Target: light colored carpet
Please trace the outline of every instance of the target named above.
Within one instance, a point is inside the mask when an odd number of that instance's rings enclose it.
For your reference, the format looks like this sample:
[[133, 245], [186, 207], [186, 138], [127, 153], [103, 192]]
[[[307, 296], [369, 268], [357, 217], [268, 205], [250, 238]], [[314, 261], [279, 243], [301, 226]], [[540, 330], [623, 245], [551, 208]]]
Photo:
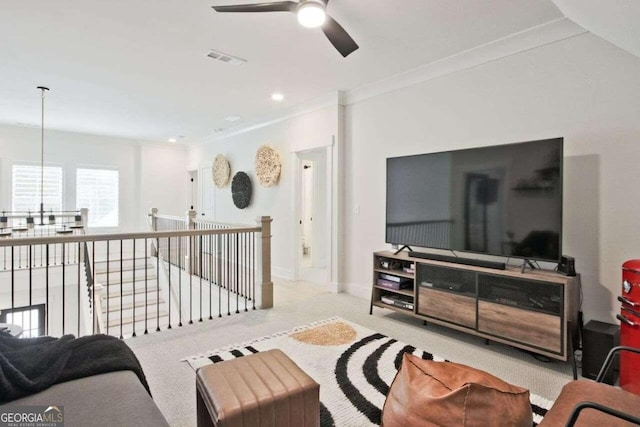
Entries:
[[370, 302], [345, 294], [331, 294], [320, 290], [318, 286], [301, 282], [278, 281], [275, 287], [275, 308], [267, 310], [258, 310], [205, 321], [148, 335], [126, 340], [140, 360], [147, 377], [155, 401], [172, 426], [196, 426], [195, 373], [188, 364], [178, 361], [185, 356], [249, 340], [329, 317], [338, 316], [417, 347], [425, 349], [446, 359], [469, 365], [489, 372], [512, 384], [527, 388], [533, 393], [554, 401], [564, 384], [572, 380], [570, 364], [556, 361], [545, 363], [537, 360], [529, 354], [507, 346], [495, 343], [486, 346], [483, 339], [434, 325], [423, 326], [422, 321], [383, 309], [375, 308], [372, 316], [368, 314]]
[[[338, 317], [298, 326], [289, 331], [278, 332], [270, 336], [256, 338], [250, 341], [188, 357], [184, 359], [194, 370], [218, 362], [273, 349], [280, 349], [308, 374], [320, 384], [321, 426], [380, 426], [382, 410], [387, 394], [405, 353], [413, 354], [419, 358], [443, 362], [443, 358], [424, 349], [420, 349]], [[552, 402], [537, 395], [530, 393], [534, 425], [539, 424]]]

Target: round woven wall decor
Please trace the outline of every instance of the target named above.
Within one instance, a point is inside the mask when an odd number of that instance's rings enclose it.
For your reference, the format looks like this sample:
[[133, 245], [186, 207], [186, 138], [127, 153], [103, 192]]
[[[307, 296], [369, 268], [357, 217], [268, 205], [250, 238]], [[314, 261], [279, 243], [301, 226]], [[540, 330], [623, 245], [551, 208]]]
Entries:
[[248, 175], [244, 172], [239, 172], [234, 175], [232, 181], [231, 188], [232, 196], [234, 204], [237, 208], [242, 209], [246, 208], [250, 204], [252, 193], [252, 186], [251, 181]]
[[261, 185], [265, 187], [270, 187], [277, 184], [281, 171], [281, 161], [278, 153], [273, 146], [263, 145], [257, 150], [255, 161], [255, 171]]
[[217, 188], [221, 188], [227, 185], [229, 181], [231, 172], [230, 165], [227, 159], [222, 154], [218, 154], [215, 158], [212, 169], [213, 180]]

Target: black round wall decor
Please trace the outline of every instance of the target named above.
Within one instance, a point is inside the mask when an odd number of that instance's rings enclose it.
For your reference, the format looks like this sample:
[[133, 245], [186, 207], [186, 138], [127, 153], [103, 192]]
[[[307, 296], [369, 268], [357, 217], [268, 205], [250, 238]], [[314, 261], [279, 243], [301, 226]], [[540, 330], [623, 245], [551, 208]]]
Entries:
[[242, 209], [246, 208], [250, 204], [252, 192], [252, 186], [251, 181], [248, 175], [244, 172], [237, 172], [233, 177], [231, 186], [232, 196], [234, 204], [237, 208]]

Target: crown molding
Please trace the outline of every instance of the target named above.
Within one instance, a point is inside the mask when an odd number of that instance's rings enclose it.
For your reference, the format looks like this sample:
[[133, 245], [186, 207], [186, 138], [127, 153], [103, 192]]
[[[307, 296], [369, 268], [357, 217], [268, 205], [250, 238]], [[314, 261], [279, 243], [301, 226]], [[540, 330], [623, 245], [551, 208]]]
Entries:
[[278, 123], [322, 109], [339, 105], [343, 105], [344, 94], [341, 90], [323, 95], [312, 100], [289, 108], [284, 111], [268, 115], [265, 115], [249, 123], [234, 127], [219, 133], [211, 135], [202, 139], [195, 144], [200, 145], [220, 141]]
[[475, 67], [487, 63], [584, 34], [589, 32], [568, 18], [563, 17], [461, 52], [450, 56], [352, 90], [331, 92], [307, 102], [273, 114], [263, 116], [253, 121], [204, 138], [193, 145], [200, 145], [216, 142], [291, 119], [317, 110], [333, 106], [344, 106], [354, 104], [377, 96]]
[[564, 17], [546, 23], [458, 53], [373, 83], [345, 92], [345, 105], [352, 104], [390, 92], [465, 70], [490, 62], [580, 35], [588, 31]]

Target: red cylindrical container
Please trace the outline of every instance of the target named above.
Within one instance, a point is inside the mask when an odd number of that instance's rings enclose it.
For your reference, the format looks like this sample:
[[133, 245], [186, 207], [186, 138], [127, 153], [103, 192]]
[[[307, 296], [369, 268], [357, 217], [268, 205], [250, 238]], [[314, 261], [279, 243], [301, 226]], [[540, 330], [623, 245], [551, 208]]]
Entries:
[[[621, 301], [621, 310], [619, 315], [617, 316], [621, 323], [620, 330], [620, 345], [640, 348], [640, 260], [629, 260], [622, 265], [622, 285], [620, 301]], [[640, 394], [640, 355], [628, 352], [621, 352], [620, 357], [620, 385], [623, 389], [636, 394]]]

